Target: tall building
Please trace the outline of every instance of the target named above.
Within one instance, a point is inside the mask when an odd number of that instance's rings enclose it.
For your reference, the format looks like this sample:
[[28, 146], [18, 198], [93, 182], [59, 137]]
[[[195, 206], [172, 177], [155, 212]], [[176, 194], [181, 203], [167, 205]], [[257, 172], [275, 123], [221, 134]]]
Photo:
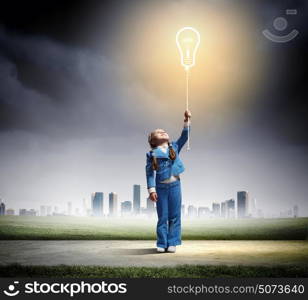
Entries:
[[26, 216], [27, 214], [27, 210], [25, 209], [19, 209], [19, 216]]
[[204, 218], [209, 217], [210, 213], [210, 211], [208, 207], [198, 207], [198, 217], [200, 218]]
[[189, 205], [188, 208], [188, 216], [191, 217], [197, 217], [197, 208], [192, 205]]
[[293, 217], [296, 218], [298, 217], [298, 214], [299, 210], [297, 205], [294, 205], [293, 208]]
[[47, 206], [47, 216], [51, 216], [52, 214], [52, 207], [51, 206]]
[[227, 216], [227, 205], [226, 201], [222, 202], [221, 203], [221, 216], [222, 218], [226, 218]]
[[131, 214], [132, 208], [132, 202], [130, 201], [125, 201], [121, 203], [121, 215], [123, 216]]
[[26, 213], [27, 216], [36, 216], [37, 213], [35, 209], [29, 209], [31, 210], [27, 210]]
[[213, 203], [212, 204], [212, 211], [214, 216], [218, 218], [219, 216], [220, 218], [220, 204], [215, 202]]
[[5, 215], [5, 206], [4, 202], [2, 202], [1, 198], [0, 201], [0, 215]]
[[112, 192], [110, 193], [109, 194], [109, 216], [117, 217], [115, 216], [117, 216], [118, 206], [118, 197], [116, 193]]
[[234, 199], [230, 199], [226, 201], [226, 217], [229, 218], [235, 218], [235, 201]]
[[103, 192], [96, 192], [92, 194], [92, 211], [94, 216], [103, 216]]
[[140, 209], [141, 193], [141, 186], [139, 185], [133, 185], [133, 212], [134, 214], [138, 214], [140, 213]]
[[248, 192], [246, 191], [238, 191], [237, 194], [237, 212], [238, 218], [243, 218], [247, 217], [248, 201]]
[[19, 209], [19, 215], [22, 216], [36, 216], [37, 213], [35, 209], [29, 209], [31, 210], [23, 209]]
[[40, 216], [46, 216], [46, 206], [42, 205], [40, 207]]

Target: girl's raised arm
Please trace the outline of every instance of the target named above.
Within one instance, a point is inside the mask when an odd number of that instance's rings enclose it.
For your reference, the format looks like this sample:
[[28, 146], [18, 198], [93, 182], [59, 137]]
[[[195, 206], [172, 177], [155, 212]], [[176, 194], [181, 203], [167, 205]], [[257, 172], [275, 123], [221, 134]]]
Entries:
[[188, 138], [188, 133], [191, 129], [190, 122], [191, 115], [190, 111], [186, 110], [184, 114], [185, 119], [184, 120], [184, 127], [182, 131], [181, 135], [176, 142], [176, 143], [178, 147], [178, 152], [180, 152], [180, 151], [186, 142], [187, 142]]

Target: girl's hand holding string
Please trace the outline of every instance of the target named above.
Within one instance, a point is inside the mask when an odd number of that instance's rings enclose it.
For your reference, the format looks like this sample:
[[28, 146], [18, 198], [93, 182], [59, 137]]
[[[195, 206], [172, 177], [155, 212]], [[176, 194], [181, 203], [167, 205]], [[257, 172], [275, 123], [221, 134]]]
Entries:
[[184, 122], [187, 122], [191, 117], [191, 112], [189, 110], [185, 110], [184, 117], [184, 119], [185, 117]]
[[158, 199], [157, 194], [156, 192], [152, 192], [150, 195], [150, 199], [155, 202], [159, 201], [158, 200], [157, 197]]

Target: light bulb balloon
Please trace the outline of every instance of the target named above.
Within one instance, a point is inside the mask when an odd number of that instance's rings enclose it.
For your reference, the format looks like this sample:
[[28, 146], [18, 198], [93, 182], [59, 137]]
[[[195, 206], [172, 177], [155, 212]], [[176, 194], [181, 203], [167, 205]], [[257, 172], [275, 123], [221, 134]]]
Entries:
[[[181, 64], [184, 68], [186, 72], [186, 110], [190, 109], [189, 108], [189, 69], [195, 65], [195, 59], [196, 53], [200, 43], [200, 35], [198, 31], [192, 27], [184, 27], [178, 31], [176, 35], [176, 42], [181, 58]], [[187, 150], [190, 150], [190, 131], [188, 125], [188, 133]]]
[[195, 59], [196, 53], [200, 43], [200, 35], [198, 31], [192, 27], [184, 27], [178, 31], [176, 35], [176, 43], [180, 53], [181, 59], [181, 65], [187, 70], [193, 66], [195, 65]]

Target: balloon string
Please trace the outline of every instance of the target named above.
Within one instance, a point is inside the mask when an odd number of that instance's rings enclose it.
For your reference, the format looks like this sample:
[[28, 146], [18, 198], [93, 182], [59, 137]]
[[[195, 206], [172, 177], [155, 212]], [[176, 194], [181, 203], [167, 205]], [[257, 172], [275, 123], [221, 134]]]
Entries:
[[[189, 69], [186, 69], [186, 110], [189, 110]], [[190, 127], [189, 129], [190, 124], [190, 120], [189, 119], [188, 128], [188, 135], [187, 146], [187, 150], [190, 150]]]

